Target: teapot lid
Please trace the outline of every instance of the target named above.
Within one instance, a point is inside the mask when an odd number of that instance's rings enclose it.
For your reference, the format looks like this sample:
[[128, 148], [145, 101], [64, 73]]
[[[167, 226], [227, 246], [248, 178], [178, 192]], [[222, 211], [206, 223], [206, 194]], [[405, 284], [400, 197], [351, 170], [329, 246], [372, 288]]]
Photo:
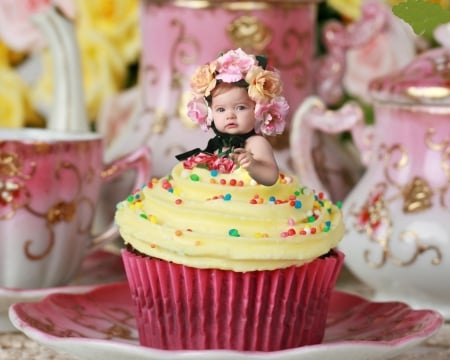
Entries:
[[376, 78], [369, 83], [369, 90], [370, 94], [374, 100], [380, 102], [414, 105], [450, 105], [450, 49], [446, 48], [439, 48], [427, 51], [416, 57], [414, 60], [401, 70], [382, 77]]

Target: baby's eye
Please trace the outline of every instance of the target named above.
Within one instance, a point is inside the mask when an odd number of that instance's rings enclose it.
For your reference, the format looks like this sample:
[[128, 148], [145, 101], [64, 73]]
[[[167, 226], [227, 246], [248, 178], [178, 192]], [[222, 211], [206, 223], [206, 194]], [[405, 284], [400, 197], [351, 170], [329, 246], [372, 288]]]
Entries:
[[238, 110], [242, 110], [240, 111], [245, 110], [247, 109], [247, 106], [245, 105], [239, 105], [235, 108]]
[[225, 110], [225, 108], [223, 107], [218, 107], [214, 110], [217, 112], [224, 112]]

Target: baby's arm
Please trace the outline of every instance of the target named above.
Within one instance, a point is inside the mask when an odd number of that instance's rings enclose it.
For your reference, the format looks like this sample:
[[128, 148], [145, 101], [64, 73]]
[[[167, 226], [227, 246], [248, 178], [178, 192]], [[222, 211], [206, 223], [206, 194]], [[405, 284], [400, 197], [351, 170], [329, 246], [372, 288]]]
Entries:
[[279, 170], [273, 152], [271, 144], [262, 136], [253, 136], [248, 138], [246, 142], [245, 148], [239, 148], [234, 150], [233, 158], [240, 166], [246, 169], [254, 180], [263, 185], [269, 186], [275, 184], [279, 175]]

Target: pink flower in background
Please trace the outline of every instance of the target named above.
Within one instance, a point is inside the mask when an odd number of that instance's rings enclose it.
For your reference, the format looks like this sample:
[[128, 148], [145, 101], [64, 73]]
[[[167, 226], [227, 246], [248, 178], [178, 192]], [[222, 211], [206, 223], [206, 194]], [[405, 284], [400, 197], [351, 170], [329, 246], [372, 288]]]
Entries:
[[[383, 27], [381, 31], [376, 33], [370, 41], [361, 46], [352, 48], [348, 50], [346, 58], [347, 63], [343, 81], [343, 85], [346, 91], [351, 95], [370, 104], [371, 100], [368, 90], [368, 85], [371, 80], [403, 68], [407, 64], [412, 61], [416, 54], [415, 36], [410, 28], [401, 20], [392, 14], [389, 6], [384, 4], [375, 2], [377, 7], [384, 12], [387, 19], [387, 24]], [[371, 5], [370, 1], [365, 4]]]
[[288, 112], [289, 107], [284, 97], [278, 97], [271, 100], [270, 103], [264, 104], [257, 104], [255, 108], [255, 116], [258, 124], [254, 130], [258, 133], [262, 133], [265, 135], [276, 135], [280, 134], [284, 131], [285, 125], [285, 118]]
[[227, 83], [231, 83], [236, 82], [242, 79], [252, 66], [257, 64], [256, 58], [252, 55], [248, 55], [240, 49], [229, 51], [217, 59], [217, 72], [216, 79], [221, 80]]
[[17, 51], [30, 51], [43, 48], [45, 44], [45, 40], [37, 28], [32, 22], [32, 16], [47, 9], [52, 5], [56, 7], [69, 18], [73, 18], [75, 15], [74, 1], [70, 0], [0, 0], [0, 37], [8, 46]]
[[210, 120], [210, 112], [207, 101], [202, 97], [200, 98], [195, 98], [188, 102], [188, 110], [187, 114], [189, 118], [199, 125], [202, 130], [207, 131], [209, 127]]

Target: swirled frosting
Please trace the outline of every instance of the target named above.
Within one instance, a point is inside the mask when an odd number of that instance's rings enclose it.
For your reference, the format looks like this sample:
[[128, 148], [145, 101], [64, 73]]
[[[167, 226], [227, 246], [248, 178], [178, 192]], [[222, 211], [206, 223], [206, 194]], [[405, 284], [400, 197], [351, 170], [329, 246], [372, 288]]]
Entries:
[[191, 170], [185, 169], [180, 162], [173, 169], [170, 175], [159, 179], [153, 179], [146, 185], [118, 204], [115, 218], [124, 241], [137, 251], [149, 256], [197, 268], [211, 268], [238, 271], [269, 270], [302, 264], [325, 254], [339, 243], [344, 233], [344, 227], [339, 208], [320, 194], [300, 185], [295, 177], [281, 174], [276, 184], [267, 187], [256, 183], [244, 169], [240, 168], [228, 174], [197, 167]]

